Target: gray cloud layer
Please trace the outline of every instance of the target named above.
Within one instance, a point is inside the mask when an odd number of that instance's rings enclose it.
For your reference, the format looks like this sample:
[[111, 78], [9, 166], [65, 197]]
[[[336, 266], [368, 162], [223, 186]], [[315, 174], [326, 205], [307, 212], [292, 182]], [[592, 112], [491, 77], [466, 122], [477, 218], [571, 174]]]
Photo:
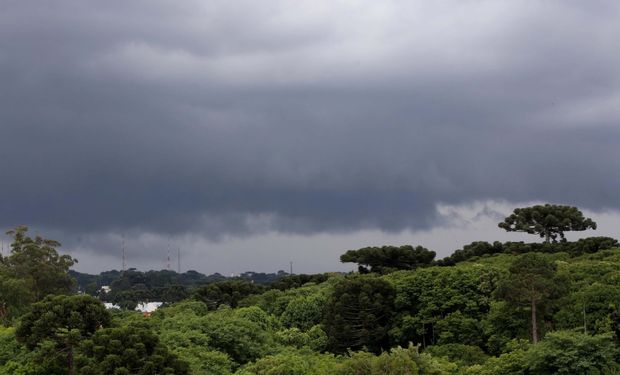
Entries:
[[104, 2], [90, 1], [32, 2], [4, 0], [0, 12], [0, 225], [7, 228], [20, 222], [72, 233], [103, 233], [124, 230], [169, 233], [196, 233], [212, 238], [225, 234], [235, 236], [267, 230], [297, 233], [340, 232], [377, 228], [388, 231], [429, 228], [441, 224], [436, 211], [437, 203], [458, 204], [487, 199], [518, 201], [538, 200], [568, 203], [591, 209], [620, 209], [620, 151], [620, 100], [619, 5], [612, 1], [527, 1], [363, 2], [355, 6], [347, 2], [161, 1]]

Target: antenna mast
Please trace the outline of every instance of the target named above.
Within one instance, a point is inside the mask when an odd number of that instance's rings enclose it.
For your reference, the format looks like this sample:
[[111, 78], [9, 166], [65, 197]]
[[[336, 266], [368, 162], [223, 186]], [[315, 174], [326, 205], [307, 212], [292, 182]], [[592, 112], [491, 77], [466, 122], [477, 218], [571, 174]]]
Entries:
[[181, 257], [180, 246], [178, 249], [178, 264], [177, 271], [180, 275], [181, 271]]
[[166, 269], [169, 270], [170, 270], [170, 239], [168, 239], [168, 245], [167, 254], [167, 258]]
[[126, 270], [126, 266], [125, 249], [125, 236], [123, 232], [122, 237], [122, 270], [123, 272]]

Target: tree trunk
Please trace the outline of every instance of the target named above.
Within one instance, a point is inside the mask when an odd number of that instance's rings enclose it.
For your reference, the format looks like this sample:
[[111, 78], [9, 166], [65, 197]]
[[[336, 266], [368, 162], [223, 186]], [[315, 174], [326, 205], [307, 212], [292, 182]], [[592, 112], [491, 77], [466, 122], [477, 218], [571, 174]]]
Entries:
[[545, 243], [549, 244], [550, 242], [550, 235], [549, 231], [546, 231], [545, 234]]
[[68, 365], [67, 372], [68, 375], [72, 375], [73, 373], [73, 350], [71, 346], [70, 346], [68, 351], [67, 358]]
[[531, 302], [531, 310], [532, 330], [532, 341], [535, 345], [538, 341], [537, 323], [536, 310], [536, 303], [534, 299], [532, 299]]

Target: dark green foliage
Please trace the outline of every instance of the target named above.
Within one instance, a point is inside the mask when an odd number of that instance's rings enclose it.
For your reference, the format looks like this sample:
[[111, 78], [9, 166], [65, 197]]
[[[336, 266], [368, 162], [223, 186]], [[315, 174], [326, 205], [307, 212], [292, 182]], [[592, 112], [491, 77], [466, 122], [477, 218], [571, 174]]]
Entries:
[[360, 267], [360, 272], [366, 272], [387, 273], [399, 270], [410, 270], [429, 265], [435, 257], [436, 253], [421, 246], [413, 247], [410, 244], [398, 247], [394, 246], [372, 247], [368, 247], [357, 250], [349, 250], [340, 257], [341, 262], [346, 263], [357, 263]]
[[504, 301], [492, 301], [490, 310], [483, 319], [481, 323], [484, 331], [484, 336], [487, 337], [486, 350], [489, 354], [498, 355], [507, 351], [512, 339], [527, 340], [531, 337], [530, 324], [531, 314], [527, 311], [521, 308], [516, 308], [511, 304]]
[[329, 274], [323, 273], [325, 274], [315, 274], [311, 275], [303, 274], [291, 275], [283, 277], [277, 280], [270, 284], [271, 289], [275, 289], [282, 290], [282, 291], [294, 288], [298, 288], [306, 284], [310, 283], [319, 284], [325, 282], [329, 278]]
[[147, 328], [135, 326], [125, 326], [123, 327], [102, 329], [98, 331], [89, 339], [84, 341], [80, 347], [81, 354], [76, 359], [77, 374], [89, 375], [118, 374], [178, 374], [182, 375], [189, 374], [188, 365], [169, 352], [167, 348], [160, 343], [157, 336]]
[[[16, 338], [30, 349], [40, 348], [43, 360], [47, 362], [46, 368], [56, 367], [62, 368], [66, 365], [70, 374], [73, 367], [73, 356], [74, 348], [85, 338], [89, 337], [95, 333], [98, 328], [109, 326], [111, 319], [110, 314], [106, 311], [101, 302], [91, 296], [79, 295], [77, 296], [49, 296], [42, 301], [34, 304], [30, 312], [22, 317], [21, 321], [16, 331]], [[42, 343], [47, 345], [41, 346]]]
[[328, 348], [335, 353], [343, 353], [349, 350], [356, 350], [366, 348], [373, 352], [378, 352], [388, 347], [388, 325], [393, 314], [395, 291], [389, 283], [376, 277], [354, 277], [341, 280], [334, 286], [334, 290], [327, 304], [324, 322], [325, 329], [328, 336]]
[[498, 297], [517, 307], [529, 307], [531, 315], [532, 341], [535, 344], [538, 340], [538, 324], [537, 319], [538, 315], [537, 310], [541, 304], [557, 297], [563, 290], [563, 284], [556, 274], [557, 268], [556, 264], [543, 254], [537, 253], [530, 253], [518, 256], [509, 268], [509, 273], [499, 286], [497, 292]]
[[464, 261], [477, 257], [502, 253], [511, 254], [523, 254], [532, 252], [551, 253], [567, 253], [574, 257], [589, 253], [595, 253], [599, 251], [614, 248], [620, 246], [617, 239], [606, 237], [589, 237], [572, 242], [541, 243], [507, 242], [503, 243], [496, 241], [492, 244], [487, 242], [481, 241], [473, 242], [456, 251], [451, 255], [435, 262], [435, 264], [442, 266], [451, 266]]
[[[421, 344], [425, 347], [439, 342], [446, 343], [458, 342], [462, 337], [470, 335], [467, 343], [481, 345], [484, 340], [479, 322], [490, 309], [491, 297], [499, 278], [499, 271], [493, 268], [476, 265], [464, 265], [455, 267], [431, 267], [417, 270], [413, 272], [398, 272], [385, 277], [394, 285], [396, 292], [396, 315], [391, 324], [390, 335], [392, 344], [405, 345], [409, 342]], [[447, 318], [452, 324], [440, 323]]]
[[90, 296], [82, 295], [74, 296], [50, 296], [40, 302], [33, 304], [30, 312], [22, 317], [21, 321], [16, 331], [17, 338], [31, 349], [36, 347], [38, 343], [46, 339], [56, 339], [59, 330], [78, 330], [81, 337], [87, 337], [91, 335], [99, 328], [108, 326], [111, 320], [111, 316], [100, 301]]
[[198, 300], [206, 304], [210, 310], [215, 310], [221, 305], [225, 305], [236, 308], [240, 300], [250, 295], [262, 293], [267, 289], [264, 286], [255, 284], [251, 282], [243, 280], [230, 280], [209, 284], [198, 289], [194, 293], [194, 297]]
[[511, 215], [507, 217], [504, 221], [498, 224], [499, 227], [508, 231], [512, 231], [525, 232], [531, 234], [538, 234], [541, 238], [545, 238], [545, 242], [557, 241], [558, 235], [564, 242], [564, 231], [582, 231], [588, 229], [596, 229], [596, 223], [589, 218], [585, 218], [580, 210], [575, 207], [569, 206], [545, 204], [524, 208], [516, 208]]

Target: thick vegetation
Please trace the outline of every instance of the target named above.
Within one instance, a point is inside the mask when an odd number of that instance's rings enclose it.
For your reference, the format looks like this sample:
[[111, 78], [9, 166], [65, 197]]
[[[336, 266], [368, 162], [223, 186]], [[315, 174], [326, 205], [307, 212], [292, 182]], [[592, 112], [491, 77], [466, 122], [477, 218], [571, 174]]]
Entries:
[[[413, 246], [372, 248], [347, 253], [343, 260], [360, 263], [364, 273], [287, 276], [266, 286], [241, 280], [213, 280], [205, 285], [199, 282], [147, 318], [131, 310], [106, 311], [97, 298], [73, 294], [67, 267], [75, 260], [58, 255], [56, 242], [30, 237], [22, 226], [15, 231], [13, 253], [0, 262], [0, 296], [5, 326], [0, 329], [0, 374], [279, 374], [464, 374], [620, 374], [620, 249], [616, 240], [608, 238], [593, 238], [572, 242], [471, 244], [444, 260], [433, 263], [434, 252]], [[29, 272], [28, 264], [38, 264], [48, 275]], [[135, 274], [109, 281], [113, 283], [140, 276]]]

